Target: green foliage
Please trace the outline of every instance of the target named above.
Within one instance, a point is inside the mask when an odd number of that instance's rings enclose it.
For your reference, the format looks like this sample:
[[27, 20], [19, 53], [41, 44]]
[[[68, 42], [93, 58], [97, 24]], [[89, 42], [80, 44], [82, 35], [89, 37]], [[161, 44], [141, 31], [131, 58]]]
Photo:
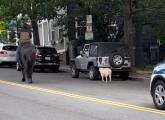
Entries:
[[144, 73], [145, 72], [152, 72], [152, 71], [154, 67], [154, 65], [148, 65], [143, 68], [140, 68], [136, 69]]
[[[69, 22], [72, 17], [59, 15], [57, 11], [62, 8], [66, 8], [67, 5], [74, 2], [79, 3], [81, 3], [83, 7], [82, 14], [83, 15], [90, 13], [93, 14], [97, 22], [97, 26], [101, 28], [103, 30], [104, 28], [103, 23], [104, 15], [107, 14], [113, 18], [117, 15], [122, 15], [123, 11], [123, 7], [127, 1], [128, 2], [130, 1], [128, 0], [0, 0], [0, 18], [11, 19], [12, 19], [22, 12], [23, 15], [27, 15], [26, 14], [30, 17], [32, 21], [35, 21], [45, 19], [51, 19], [55, 17], [59, 20], [59, 24], [64, 24], [68, 26], [69, 26]], [[146, 24], [150, 23], [153, 27], [155, 32], [154, 32], [158, 39], [160, 39], [162, 43], [165, 43], [165, 0], [136, 0], [137, 2], [136, 6], [137, 8], [134, 12], [131, 17], [132, 17], [135, 23]]]
[[9, 33], [9, 41], [16, 41], [16, 32], [12, 31]]
[[155, 36], [160, 40], [162, 44], [165, 44], [165, 0], [138, 0], [138, 6], [137, 13], [135, 13], [134, 20], [136, 22], [142, 24], [151, 24], [153, 27]]
[[0, 35], [2, 35], [6, 33], [6, 22], [5, 21], [0, 19]]
[[22, 16], [27, 15], [31, 18], [31, 19], [37, 21], [35, 20], [50, 19], [56, 16], [57, 16], [57, 5], [58, 5], [56, 0], [0, 0], [0, 7], [4, 6], [3, 13], [5, 13], [0, 16], [3, 17], [7, 17], [11, 16], [12, 18], [17, 16], [17, 15], [21, 13], [24, 15]]

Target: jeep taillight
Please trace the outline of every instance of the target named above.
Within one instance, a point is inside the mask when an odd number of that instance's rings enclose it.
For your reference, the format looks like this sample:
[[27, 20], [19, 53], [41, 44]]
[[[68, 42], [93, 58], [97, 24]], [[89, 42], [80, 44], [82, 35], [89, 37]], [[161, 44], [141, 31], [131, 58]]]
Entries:
[[128, 58], [125, 58], [128, 62], [129, 63], [133, 62], [132, 61], [131, 57], [126, 57]]

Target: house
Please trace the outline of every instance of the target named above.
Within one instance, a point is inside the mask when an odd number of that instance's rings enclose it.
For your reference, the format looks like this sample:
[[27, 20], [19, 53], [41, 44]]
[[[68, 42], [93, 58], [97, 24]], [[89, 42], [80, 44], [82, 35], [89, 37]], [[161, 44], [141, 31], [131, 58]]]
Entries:
[[[63, 26], [61, 26], [57, 25], [57, 21], [56, 19], [53, 19], [49, 20], [43, 20], [39, 22], [38, 21], [38, 26], [40, 41], [40, 45], [43, 46], [52, 46], [56, 48], [58, 53], [60, 54], [60, 57], [62, 64], [68, 64], [68, 56], [67, 58], [68, 50], [68, 37], [63, 35], [66, 33], [64, 24]], [[66, 14], [65, 10], [60, 10], [59, 13], [64, 14]]]

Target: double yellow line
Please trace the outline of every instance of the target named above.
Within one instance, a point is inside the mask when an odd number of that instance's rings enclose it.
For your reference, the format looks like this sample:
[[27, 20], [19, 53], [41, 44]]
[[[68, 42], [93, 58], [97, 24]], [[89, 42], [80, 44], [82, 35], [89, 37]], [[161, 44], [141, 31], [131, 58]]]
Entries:
[[123, 103], [119, 102], [116, 102], [108, 100], [100, 99], [92, 97], [83, 96], [75, 94], [65, 92], [49, 89], [38, 87], [33, 86], [29, 85], [15, 83], [13, 82], [9, 82], [2, 80], [0, 80], [0, 83], [3, 84], [19, 87], [33, 90], [41, 92], [48, 93], [56, 95], [63, 96], [76, 99], [83, 100], [87, 101], [92, 102], [98, 103], [111, 105], [123, 108], [127, 108], [129, 109], [141, 111], [151, 113], [163, 115], [165, 115], [165, 111], [163, 111], [155, 109], [144, 107], [128, 104]]

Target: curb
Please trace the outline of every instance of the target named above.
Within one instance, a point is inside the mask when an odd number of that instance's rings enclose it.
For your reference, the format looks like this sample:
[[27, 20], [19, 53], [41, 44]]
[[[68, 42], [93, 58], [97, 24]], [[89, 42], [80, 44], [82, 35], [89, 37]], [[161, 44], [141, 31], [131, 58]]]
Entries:
[[149, 80], [150, 80], [152, 72], [148, 71], [144, 71], [139, 70], [135, 71], [137, 72], [131, 73], [131, 77], [136, 79]]
[[[144, 71], [138, 70], [135, 72], [131, 72], [130, 74], [130, 78], [144, 80], [150, 80], [152, 72], [148, 71]], [[62, 71], [70, 72], [70, 66], [66, 65], [68, 66], [65, 66], [61, 65], [60, 68], [61, 72]]]
[[59, 69], [63, 71], [69, 72], [70, 70], [70, 66], [60, 66], [60, 68]]

